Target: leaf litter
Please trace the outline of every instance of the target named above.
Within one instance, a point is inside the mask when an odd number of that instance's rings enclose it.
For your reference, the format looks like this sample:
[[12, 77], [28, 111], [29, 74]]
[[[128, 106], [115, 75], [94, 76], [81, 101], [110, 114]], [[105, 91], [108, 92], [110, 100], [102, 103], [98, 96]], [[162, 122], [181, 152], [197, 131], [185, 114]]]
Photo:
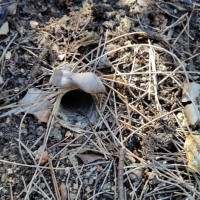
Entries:
[[184, 112], [187, 119], [189, 125], [191, 125], [196, 126], [200, 121], [200, 114], [199, 110], [200, 102], [200, 84], [194, 82], [188, 83], [190, 84], [185, 83], [183, 87], [182, 102], [186, 103], [189, 102], [184, 108]]
[[0, 118], [13, 114], [19, 113], [22, 112], [27, 112], [27, 113], [35, 115], [41, 122], [47, 122], [49, 118], [50, 114], [51, 102], [48, 100], [44, 100], [47, 96], [47, 94], [39, 89], [35, 88], [30, 88], [27, 93], [18, 103], [18, 107], [10, 110], [11, 111], [6, 112], [1, 115], [0, 114]]
[[74, 73], [70, 71], [69, 67], [63, 67], [59, 69], [55, 69], [50, 80], [50, 84], [54, 85], [55, 86], [63, 88], [67, 90], [73, 90], [78, 88], [88, 93], [94, 94], [97, 93], [105, 92], [106, 91], [105, 87], [98, 76], [91, 72], [78, 73]]
[[99, 160], [103, 158], [102, 156], [91, 153], [87, 153], [81, 154], [80, 153], [76, 155], [84, 162], [82, 163], [86, 164], [91, 163], [95, 161]]

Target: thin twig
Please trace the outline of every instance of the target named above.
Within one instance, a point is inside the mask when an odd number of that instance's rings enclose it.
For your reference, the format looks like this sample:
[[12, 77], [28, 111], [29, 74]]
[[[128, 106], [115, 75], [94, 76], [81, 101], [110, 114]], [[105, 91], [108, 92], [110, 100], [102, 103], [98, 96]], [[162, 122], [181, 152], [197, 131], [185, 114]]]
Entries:
[[123, 147], [121, 147], [119, 153], [119, 157], [118, 172], [118, 182], [119, 198], [120, 200], [124, 200], [124, 182], [123, 184], [124, 180], [124, 165], [125, 153], [126, 149]]

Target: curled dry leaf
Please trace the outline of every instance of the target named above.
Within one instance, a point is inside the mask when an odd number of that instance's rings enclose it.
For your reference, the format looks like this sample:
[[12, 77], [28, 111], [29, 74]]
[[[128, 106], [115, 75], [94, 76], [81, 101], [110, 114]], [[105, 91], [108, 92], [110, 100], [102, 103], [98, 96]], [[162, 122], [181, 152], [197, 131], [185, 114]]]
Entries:
[[91, 153], [86, 153], [88, 154], [77, 154], [77, 155], [83, 162], [85, 164], [91, 163], [97, 160], [102, 159], [103, 159], [103, 156]]
[[87, 72], [83, 73], [74, 73], [72, 77], [72, 79], [80, 89], [88, 93], [92, 93], [90, 94], [105, 92], [105, 87], [98, 76], [91, 72]]
[[189, 83], [184, 83], [183, 88], [182, 98], [182, 102], [196, 101], [196, 99], [200, 97], [200, 84], [194, 83], [196, 82], [190, 82], [192, 83], [187, 84]]
[[191, 125], [195, 126], [196, 125], [200, 122], [200, 113], [198, 107], [199, 107], [200, 93], [200, 84], [198, 84], [194, 82], [193, 82], [189, 84], [188, 83], [184, 83], [183, 90], [182, 98], [182, 102], [193, 102], [185, 106], [184, 111], [184, 113], [186, 117], [188, 124]]
[[46, 150], [45, 152], [43, 146], [40, 146], [38, 150], [35, 158], [36, 162], [42, 165], [43, 165], [48, 162], [49, 156], [48, 152]]
[[198, 109], [197, 106], [191, 103], [191, 104], [186, 105], [184, 108], [184, 112], [185, 116], [187, 119], [188, 124], [194, 126], [198, 123], [200, 119], [199, 118], [199, 114], [200, 114]]
[[19, 101], [19, 107], [13, 109], [7, 112], [0, 115], [0, 118], [16, 113], [25, 112], [35, 115], [41, 122], [47, 122], [49, 118], [50, 114], [50, 111], [51, 103], [49, 100], [45, 100], [45, 99], [47, 96], [48, 95], [39, 89], [35, 88], [30, 88], [27, 93], [22, 100]]
[[67, 200], [67, 192], [66, 185], [62, 182], [60, 186], [61, 200]]
[[188, 170], [192, 172], [200, 172], [200, 135], [188, 135], [184, 144], [184, 150], [185, 150], [188, 163]]
[[65, 67], [62, 68], [56, 69], [55, 69], [52, 76], [50, 80], [50, 84], [51, 84], [58, 87], [65, 88], [69, 90], [78, 89], [80, 89], [88, 93], [92, 93], [90, 94], [105, 92], [105, 87], [98, 76], [91, 72], [79, 73], [75, 73], [71, 72], [69, 68]]
[[61, 67], [63, 68], [56, 69], [54, 70], [52, 75], [50, 79], [50, 84], [51, 84], [55, 86], [63, 88], [63, 87], [69, 89], [69, 90], [72, 89], [77, 89], [77, 87], [73, 81], [72, 80], [72, 75], [73, 73], [71, 72], [69, 67]]
[[46, 96], [47, 98], [47, 94], [40, 90], [36, 88], [30, 88], [27, 93], [23, 99], [18, 103], [23, 104], [27, 104], [32, 105], [27, 108], [28, 113], [31, 114], [35, 115], [41, 122], [47, 122], [50, 114], [50, 110], [49, 109], [51, 105], [51, 102], [48, 100], [43, 101]]

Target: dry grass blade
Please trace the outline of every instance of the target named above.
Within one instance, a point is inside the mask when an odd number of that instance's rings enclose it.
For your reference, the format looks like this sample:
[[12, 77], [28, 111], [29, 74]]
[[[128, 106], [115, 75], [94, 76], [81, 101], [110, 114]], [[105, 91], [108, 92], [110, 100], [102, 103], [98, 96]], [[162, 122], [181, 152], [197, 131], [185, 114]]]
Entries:
[[56, 199], [61, 199], [61, 196], [59, 190], [58, 184], [56, 179], [55, 172], [52, 165], [51, 159], [49, 158], [48, 160], [51, 171], [51, 174], [54, 187], [54, 191], [56, 196]]
[[123, 179], [124, 175], [124, 168], [125, 152], [125, 148], [123, 147], [121, 147], [119, 153], [119, 157], [118, 172], [118, 185], [119, 195], [119, 199], [124, 200], [124, 177]]
[[67, 193], [66, 185], [62, 182], [60, 186], [61, 200], [66, 200], [68, 196]]

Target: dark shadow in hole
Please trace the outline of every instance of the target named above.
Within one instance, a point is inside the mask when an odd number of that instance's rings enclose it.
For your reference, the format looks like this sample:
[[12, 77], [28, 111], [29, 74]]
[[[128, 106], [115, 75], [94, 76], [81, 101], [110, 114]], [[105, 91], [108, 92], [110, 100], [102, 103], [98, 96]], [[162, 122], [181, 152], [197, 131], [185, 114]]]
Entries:
[[88, 111], [93, 107], [94, 103], [92, 95], [80, 90], [73, 90], [68, 92], [62, 97], [61, 102], [61, 104], [62, 108], [68, 112], [73, 113], [77, 112], [81, 112], [87, 115]]

